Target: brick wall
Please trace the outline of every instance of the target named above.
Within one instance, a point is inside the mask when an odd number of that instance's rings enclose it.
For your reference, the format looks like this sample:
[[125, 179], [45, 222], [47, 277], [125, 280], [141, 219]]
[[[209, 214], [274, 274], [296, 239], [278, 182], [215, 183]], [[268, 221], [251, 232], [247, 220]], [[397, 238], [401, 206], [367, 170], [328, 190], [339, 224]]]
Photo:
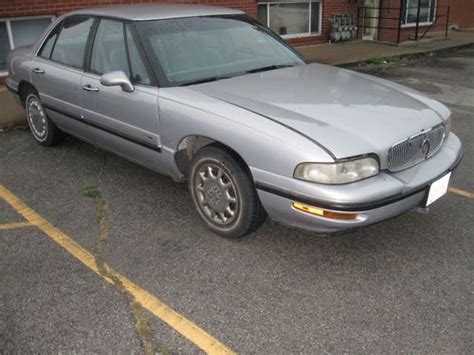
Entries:
[[[162, 3], [185, 3], [204, 4], [242, 9], [251, 16], [256, 17], [257, 11], [257, 0], [0, 0], [0, 18], [53, 14], [58, 16], [73, 10], [81, 8], [125, 4], [158, 2]], [[329, 21], [331, 14], [341, 12], [350, 12], [357, 13], [357, 9], [365, 1], [361, 0], [323, 0], [322, 23], [322, 34], [318, 36], [307, 36], [288, 40], [292, 45], [306, 45], [327, 42], [329, 38], [329, 32], [330, 28]], [[438, 0], [439, 6], [444, 6], [449, 3], [451, 7], [450, 24], [457, 24], [462, 28], [474, 27], [474, 0]], [[395, 10], [383, 10], [381, 16], [397, 18], [390, 20], [381, 20], [381, 24], [385, 27], [397, 27], [399, 12]], [[384, 41], [395, 41], [397, 36], [397, 30], [380, 30], [378, 39]], [[381, 0], [381, 7], [399, 7], [402, 0]], [[407, 40], [413, 33], [413, 28], [406, 28], [401, 31], [401, 40]], [[442, 26], [436, 26], [434, 30], [443, 30]]]
[[293, 45], [307, 45], [311, 44], [328, 42], [329, 40], [330, 25], [329, 20], [333, 13], [357, 13], [357, 9], [361, 5], [357, 3], [357, 0], [323, 0], [322, 9], [322, 24], [321, 35], [317, 36], [310, 36], [291, 39], [288, 41]]
[[[382, 27], [387, 27], [387, 29], [380, 30], [378, 34], [378, 41], [396, 42], [398, 35], [398, 23], [400, 15], [400, 7], [404, 0], [381, 0], [380, 25]], [[400, 31], [400, 41], [406, 41], [415, 36], [415, 27], [411, 26], [402, 27]], [[438, 20], [435, 26], [430, 30], [435, 31], [441, 31], [445, 29], [446, 18], [444, 17]], [[445, 14], [446, 10], [445, 6], [449, 0], [438, 0], [439, 9], [438, 14]], [[420, 26], [418, 32], [420, 36], [427, 30], [427, 26]]]
[[466, 28], [474, 28], [474, 0], [450, 0], [450, 8], [451, 10], [450, 23], [459, 25], [461, 29]]
[[[328, 20], [333, 13], [357, 13], [359, 7], [363, 5], [364, 0], [323, 0], [322, 29], [322, 34], [319, 36], [313, 36], [290, 39], [289, 42], [294, 45], [306, 45], [327, 42], [329, 38], [330, 25]], [[474, 0], [438, 0], [437, 3], [439, 7], [438, 14], [446, 15], [448, 5], [450, 9], [449, 24], [455, 24], [459, 25], [461, 29], [470, 28], [474, 28]], [[380, 0], [380, 7], [385, 9], [381, 10], [380, 17], [389, 17], [390, 19], [380, 20], [380, 26], [395, 29], [381, 29], [378, 34], [378, 40], [392, 42], [396, 41], [398, 33], [397, 29], [400, 13], [399, 9], [403, 0]], [[400, 37], [401, 41], [405, 41], [414, 36], [415, 31], [413, 27], [406, 27], [401, 29]], [[445, 31], [446, 17], [440, 17], [437, 23], [429, 31]], [[418, 30], [421, 35], [428, 27], [423, 26]]]
[[[427, 32], [435, 32], [444, 31], [446, 26], [446, 18], [448, 7], [450, 11], [449, 18], [449, 25], [456, 24], [462, 29], [474, 27], [474, 0], [437, 0], [437, 15], [441, 16], [438, 20]], [[380, 16], [388, 19], [380, 19], [380, 27], [397, 28], [400, 14], [399, 10], [402, 0], [381, 0], [381, 7], [386, 8], [390, 7], [393, 9], [382, 9]], [[384, 29], [379, 32], [378, 40], [383, 41], [395, 42], [397, 38], [397, 30]], [[404, 41], [411, 39], [415, 34], [415, 27], [402, 27], [399, 40]], [[419, 33], [421, 36], [428, 28], [428, 26], [420, 26]]]
[[[67, 12], [80, 8], [124, 4], [157, 2], [166, 3], [188, 3], [205, 4], [242, 9], [250, 15], [255, 17], [257, 13], [257, 0], [0, 0], [0, 18], [53, 14], [58, 16]], [[323, 0], [322, 29], [322, 36], [308, 36], [289, 40], [294, 45], [302, 45], [325, 42], [329, 40], [329, 18], [333, 13], [342, 12], [351, 12], [356, 13], [358, 7], [364, 0]], [[474, 27], [474, 0], [438, 0], [439, 6], [451, 5], [450, 24], [457, 24], [462, 28]], [[396, 30], [381, 30], [379, 34], [379, 40], [393, 40], [396, 36]], [[400, 0], [381, 0], [381, 7], [400, 7]], [[396, 17], [400, 16], [396, 10], [384, 10], [383, 16]], [[384, 20], [384, 27], [397, 27], [397, 20]], [[402, 39], [407, 39], [413, 31], [405, 28], [402, 32]], [[439, 25], [436, 30], [442, 30]]]
[[[59, 16], [63, 14], [74, 10], [83, 8], [100, 7], [112, 5], [118, 5], [144, 3], [174, 3], [203, 4], [241, 9], [251, 16], [256, 17], [257, 13], [257, 6], [256, 0], [160, 0], [156, 1], [150, 0], [0, 0], [0, 19], [26, 16], [53, 15]], [[0, 86], [4, 85], [6, 77], [0, 76]]]
[[[67, 12], [86, 7], [93, 7], [124, 4], [157, 2], [164, 3], [190, 3], [214, 5], [241, 9], [251, 16], [256, 17], [257, 11], [257, 0], [0, 0], [0, 18], [53, 14], [57, 16], [61, 15]], [[323, 0], [322, 29], [322, 35], [318, 36], [308, 36], [289, 40], [293, 45], [300, 45], [327, 42], [329, 30], [329, 18], [332, 13], [339, 12], [356, 12], [358, 7], [357, 0]]]
[[[162, 3], [183, 3], [204, 4], [241, 9], [251, 16], [256, 17], [258, 0], [0, 0], [0, 19], [25, 16], [46, 15], [52, 14], [58, 16], [71, 11], [82, 8], [124, 4], [159, 2]], [[322, 9], [322, 23], [321, 36], [307, 36], [288, 40], [293, 45], [307, 45], [328, 42], [330, 29], [329, 18], [334, 13], [357, 13], [358, 7], [363, 4], [365, 0], [323, 0]], [[474, 28], [474, 0], [437, 0], [440, 7], [450, 5], [450, 24], [457, 24], [461, 29], [468, 28]], [[382, 10], [381, 17], [392, 17], [393, 19], [381, 20], [381, 27], [392, 27], [395, 29], [381, 29], [378, 34], [378, 40], [396, 42], [399, 11], [395, 9], [389, 10]], [[381, 0], [381, 7], [399, 8], [402, 0]], [[414, 35], [414, 28], [403, 28], [400, 35], [402, 41], [407, 40]], [[441, 18], [437, 26], [431, 30], [435, 31], [444, 31], [445, 18]], [[445, 13], [446, 9], [441, 7], [438, 13]], [[0, 85], [4, 84], [4, 77], [0, 77]], [[420, 33], [424, 32], [425, 27], [420, 27]]]

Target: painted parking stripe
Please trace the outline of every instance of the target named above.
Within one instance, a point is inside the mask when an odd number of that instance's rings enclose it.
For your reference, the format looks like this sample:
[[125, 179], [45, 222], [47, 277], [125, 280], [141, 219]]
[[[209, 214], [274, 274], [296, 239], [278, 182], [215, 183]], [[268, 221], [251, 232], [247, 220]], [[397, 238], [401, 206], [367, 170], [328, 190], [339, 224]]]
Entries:
[[31, 226], [33, 225], [29, 222], [18, 222], [16, 223], [0, 224], [0, 230], [9, 230]]
[[[104, 265], [110, 275], [119, 280], [123, 286], [142, 306], [200, 348], [209, 354], [235, 354], [232, 350], [198, 326], [171, 308], [154, 296], [108, 266]], [[109, 283], [113, 283], [112, 279], [100, 273], [94, 256], [71, 238], [38, 214], [8, 190], [2, 185], [0, 185], [0, 197], [2, 198], [31, 224], [37, 227], [49, 237], [86, 266]]]
[[469, 115], [473, 115], [474, 113], [474, 112], [472, 112], [465, 110], [453, 107], [450, 107], [450, 110], [461, 113]]
[[467, 198], [474, 199], [474, 193], [469, 192], [464, 190], [452, 187], [450, 187], [449, 190], [450, 192]]

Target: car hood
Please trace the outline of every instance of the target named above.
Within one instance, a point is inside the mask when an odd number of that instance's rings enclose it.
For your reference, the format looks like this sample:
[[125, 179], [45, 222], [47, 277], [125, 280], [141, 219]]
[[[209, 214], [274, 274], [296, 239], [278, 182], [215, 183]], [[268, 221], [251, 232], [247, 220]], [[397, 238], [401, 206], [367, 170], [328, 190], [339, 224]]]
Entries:
[[345, 158], [361, 154], [376, 153], [384, 160], [388, 150], [392, 145], [410, 136], [439, 124], [451, 114], [446, 107], [435, 100], [427, 97], [416, 91], [385, 80], [339, 68], [318, 64], [310, 64], [236, 77], [188, 87], [190, 89], [264, 116], [302, 134], [330, 151], [334, 158]]

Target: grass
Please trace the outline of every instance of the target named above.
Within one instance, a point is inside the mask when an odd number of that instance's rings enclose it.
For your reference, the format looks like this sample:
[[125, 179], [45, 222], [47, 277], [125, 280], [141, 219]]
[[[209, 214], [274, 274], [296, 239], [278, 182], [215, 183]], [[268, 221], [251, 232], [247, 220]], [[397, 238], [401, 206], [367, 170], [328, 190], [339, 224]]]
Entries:
[[106, 218], [106, 210], [107, 206], [105, 201], [102, 197], [97, 185], [93, 184], [89, 184], [84, 187], [83, 192], [84, 196], [95, 200], [97, 216], [99, 221], [100, 233], [96, 240], [94, 250], [94, 254], [99, 272], [104, 276], [112, 280], [114, 286], [128, 298], [130, 312], [135, 322], [136, 329], [143, 348], [143, 353], [147, 355], [157, 354], [168, 355], [172, 353], [163, 346], [157, 353], [156, 348], [153, 343], [153, 337], [151, 328], [145, 316], [144, 311], [141, 305], [133, 299], [126, 293], [122, 284], [118, 278], [107, 269], [102, 253], [110, 231], [110, 227]]
[[95, 199], [97, 202], [97, 200], [101, 200], [101, 196], [99, 191], [98, 190], [96, 185], [92, 184], [89, 184], [85, 186], [83, 192], [84, 196]]
[[169, 351], [169, 349], [165, 347], [161, 347], [159, 350], [159, 354], [162, 355], [171, 355], [172, 353], [170, 349]]
[[[142, 343], [144, 349], [144, 353], [148, 355], [155, 354], [157, 353], [155, 346], [153, 344], [153, 339], [152, 332], [150, 326], [145, 317], [143, 308], [137, 301], [133, 301], [131, 305], [131, 310], [136, 322], [136, 328]], [[169, 354], [167, 349], [160, 349], [160, 354]]]
[[96, 258], [99, 269], [100, 269], [103, 263], [102, 260], [102, 251], [107, 239], [110, 229], [109, 225], [106, 219], [106, 203], [102, 197], [96, 185], [92, 184], [89, 184], [84, 187], [83, 195], [87, 197], [95, 200], [97, 216], [99, 221], [100, 233], [96, 241], [96, 244], [94, 250], [94, 254]]
[[396, 56], [386, 56], [376, 57], [369, 59], [365, 61], [365, 64], [369, 64], [378, 65], [392, 63], [396, 63], [400, 61], [401, 60], [400, 56]]

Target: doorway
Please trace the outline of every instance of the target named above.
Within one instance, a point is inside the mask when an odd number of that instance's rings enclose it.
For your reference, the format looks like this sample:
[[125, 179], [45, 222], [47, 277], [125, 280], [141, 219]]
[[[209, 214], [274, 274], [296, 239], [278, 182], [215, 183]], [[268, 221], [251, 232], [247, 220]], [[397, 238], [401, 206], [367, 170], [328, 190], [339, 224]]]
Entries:
[[378, 34], [379, 12], [380, 14], [379, 4], [380, 6], [380, 0], [364, 0], [364, 6], [363, 23], [364, 25], [362, 37], [363, 40], [372, 41], [377, 40]]

